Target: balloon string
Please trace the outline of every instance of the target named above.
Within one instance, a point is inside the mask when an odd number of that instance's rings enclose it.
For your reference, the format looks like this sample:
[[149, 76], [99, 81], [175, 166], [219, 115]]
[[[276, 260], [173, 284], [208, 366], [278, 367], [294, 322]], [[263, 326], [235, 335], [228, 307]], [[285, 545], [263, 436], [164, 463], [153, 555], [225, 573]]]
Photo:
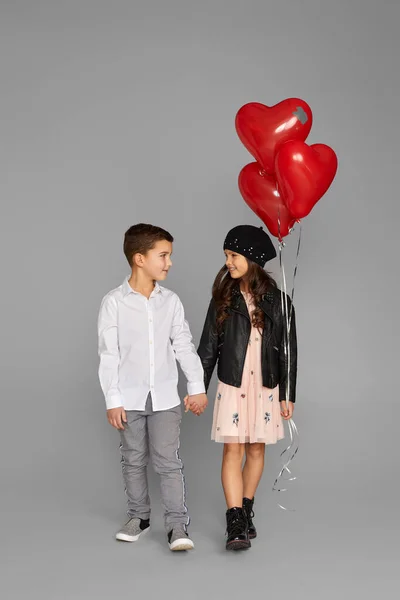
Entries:
[[[285, 364], [287, 364], [287, 378], [285, 394], [285, 400], [286, 408], [289, 409], [291, 364], [290, 343], [290, 332], [292, 319], [293, 303], [295, 288], [295, 283], [298, 267], [301, 239], [301, 223], [300, 225], [292, 287], [290, 300], [291, 300], [290, 312], [288, 309], [288, 300], [286, 278], [283, 256], [285, 244], [281, 235], [280, 219], [279, 208], [278, 210], [279, 255], [280, 270], [281, 272], [281, 304], [285, 325], [283, 333]], [[292, 451], [289, 458], [283, 465], [272, 487], [273, 491], [287, 491], [287, 488], [277, 488], [278, 480], [289, 481], [296, 480], [296, 477], [284, 478], [283, 475], [286, 471], [291, 476], [289, 465], [296, 455], [299, 448], [299, 439], [298, 430], [296, 425], [292, 418], [287, 421], [290, 437], [290, 443], [283, 451], [280, 456], [281, 459], [285, 453]], [[284, 510], [293, 511], [296, 509], [290, 509], [278, 503], [278, 506]]]

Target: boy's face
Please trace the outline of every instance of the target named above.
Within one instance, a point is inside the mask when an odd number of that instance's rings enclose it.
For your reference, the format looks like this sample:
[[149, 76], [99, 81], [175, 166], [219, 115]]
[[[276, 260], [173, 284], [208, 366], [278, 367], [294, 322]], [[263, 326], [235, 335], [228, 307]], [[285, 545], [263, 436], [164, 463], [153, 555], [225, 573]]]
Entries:
[[147, 276], [153, 280], [162, 281], [166, 279], [169, 269], [172, 265], [171, 257], [172, 253], [172, 243], [166, 240], [156, 242], [155, 246], [144, 255], [143, 254], [137, 255], [137, 259], [138, 263], [144, 271]]
[[228, 268], [230, 275], [233, 279], [238, 279], [242, 277], [247, 274], [248, 268], [248, 263], [245, 257], [237, 253], [225, 250], [226, 266]]

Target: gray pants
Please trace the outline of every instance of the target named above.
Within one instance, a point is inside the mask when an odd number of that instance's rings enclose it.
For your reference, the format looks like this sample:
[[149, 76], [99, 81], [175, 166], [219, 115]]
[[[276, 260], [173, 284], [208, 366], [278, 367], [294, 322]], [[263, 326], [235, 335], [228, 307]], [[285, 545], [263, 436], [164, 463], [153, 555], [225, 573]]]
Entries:
[[163, 504], [165, 528], [167, 532], [176, 524], [188, 525], [190, 520], [185, 502], [185, 482], [183, 472], [183, 464], [179, 456], [179, 445], [180, 425], [182, 416], [181, 405], [164, 411], [153, 412], [151, 397], [149, 393], [144, 411], [126, 411], [127, 422], [124, 426], [124, 431], [120, 431], [121, 439], [120, 448], [123, 477], [128, 501], [128, 508], [127, 512], [130, 517], [136, 517], [147, 520], [150, 516], [150, 500], [148, 491], [147, 468], [150, 456], [154, 471], [159, 474], [161, 486], [161, 499]]

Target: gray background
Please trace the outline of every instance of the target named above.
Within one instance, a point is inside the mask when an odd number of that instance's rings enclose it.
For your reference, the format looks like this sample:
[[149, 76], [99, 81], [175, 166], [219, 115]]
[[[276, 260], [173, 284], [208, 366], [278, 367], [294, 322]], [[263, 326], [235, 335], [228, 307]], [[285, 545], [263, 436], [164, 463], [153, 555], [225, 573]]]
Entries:
[[[0, 119], [1, 209], [1, 449], [1, 589], [3, 598], [82, 599], [137, 596], [173, 598], [267, 597], [298, 598], [374, 597], [392, 591], [398, 583], [398, 390], [398, 267], [399, 3], [394, 0], [198, 1], [1, 1], [0, 21], [1, 103]], [[307, 100], [314, 113], [314, 126], [307, 141], [329, 143], [338, 154], [340, 165], [334, 185], [305, 221], [296, 294], [300, 353], [298, 399], [294, 416], [300, 432], [300, 450], [293, 469], [298, 479], [280, 500], [297, 512], [281, 512], [271, 488], [284, 444], [268, 448], [266, 470], [256, 500], [258, 538], [248, 554], [227, 554], [224, 549], [224, 502], [219, 480], [221, 447], [209, 441], [215, 378], [210, 390], [210, 407], [204, 416], [184, 415], [182, 441], [195, 551], [186, 555], [170, 554], [164, 536], [156, 480], [152, 480], [154, 515], [152, 535], [134, 546], [114, 543], [113, 532], [126, 518], [119, 462], [118, 433], [107, 424], [97, 376], [96, 320], [101, 297], [128, 273], [122, 251], [123, 231], [142, 219], [169, 228], [175, 237], [174, 265], [167, 284], [181, 295], [197, 344], [215, 274], [222, 263], [222, 242], [227, 229], [239, 223], [260, 224], [237, 192], [237, 174], [251, 158], [236, 136], [233, 119], [240, 106], [252, 100], [271, 105], [293, 95]], [[287, 245], [288, 269], [296, 246], [291, 237]]]

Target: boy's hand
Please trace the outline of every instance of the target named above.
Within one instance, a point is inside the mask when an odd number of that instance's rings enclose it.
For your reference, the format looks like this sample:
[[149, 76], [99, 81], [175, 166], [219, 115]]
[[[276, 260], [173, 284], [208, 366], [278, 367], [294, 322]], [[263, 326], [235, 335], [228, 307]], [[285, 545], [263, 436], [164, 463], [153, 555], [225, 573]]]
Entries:
[[[294, 404], [290, 400], [287, 404], [286, 401], [280, 401], [281, 412], [281, 416], [286, 420], [288, 420], [292, 417], [294, 409]], [[286, 406], [288, 403], [288, 409], [287, 406]]]
[[188, 395], [184, 398], [185, 412], [191, 411], [198, 416], [204, 411], [208, 404], [208, 400], [206, 394], [198, 394], [190, 396]]
[[127, 422], [126, 412], [122, 406], [115, 408], [107, 410], [107, 417], [110, 424], [117, 429], [124, 430], [123, 423]]
[[203, 394], [197, 394], [188, 398], [193, 399], [194, 402], [199, 408], [202, 414], [208, 405], [208, 399], [206, 393], [201, 393]]
[[189, 395], [188, 395], [184, 398], [185, 412], [188, 412], [189, 410], [198, 416], [201, 414], [200, 409], [197, 404], [193, 401]]

